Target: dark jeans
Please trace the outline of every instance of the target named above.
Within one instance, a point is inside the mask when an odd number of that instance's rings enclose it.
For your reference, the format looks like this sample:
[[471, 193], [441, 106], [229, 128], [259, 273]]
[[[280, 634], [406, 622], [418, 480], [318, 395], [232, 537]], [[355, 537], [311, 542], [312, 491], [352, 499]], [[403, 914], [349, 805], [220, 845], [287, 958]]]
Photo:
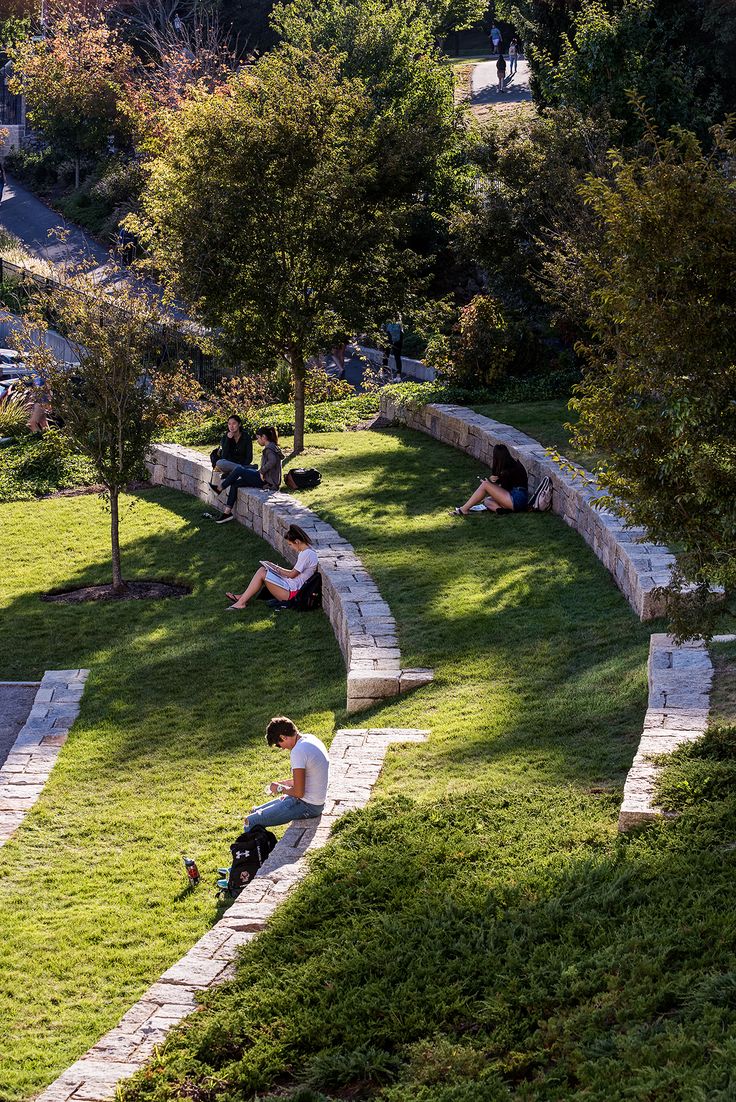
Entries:
[[390, 354], [393, 354], [395, 358], [396, 372], [400, 377], [402, 373], [402, 364], [401, 355], [403, 344], [403, 334], [398, 341], [392, 343], [390, 349]]
[[263, 488], [263, 483], [259, 471], [255, 466], [237, 466], [222, 480], [221, 490], [228, 489], [227, 505], [231, 512], [237, 499], [238, 488], [242, 487]]

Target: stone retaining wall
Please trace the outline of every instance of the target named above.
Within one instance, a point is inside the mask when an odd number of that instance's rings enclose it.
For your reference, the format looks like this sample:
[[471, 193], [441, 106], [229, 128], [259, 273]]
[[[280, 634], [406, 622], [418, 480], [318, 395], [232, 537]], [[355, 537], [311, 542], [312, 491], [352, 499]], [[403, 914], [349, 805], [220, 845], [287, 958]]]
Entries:
[[663, 615], [662, 600], [655, 597], [654, 589], [669, 583], [674, 558], [666, 547], [637, 541], [646, 534], [639, 528], [626, 528], [621, 520], [609, 511], [595, 506], [603, 495], [592, 474], [570, 463], [571, 471], [564, 470], [548, 456], [542, 444], [518, 430], [460, 406], [433, 404], [415, 407], [400, 403], [388, 393], [381, 395], [381, 414], [386, 420], [401, 423], [430, 435], [477, 458], [486, 468], [490, 467], [494, 445], [504, 443], [528, 471], [531, 489], [546, 475], [554, 482], [553, 510], [569, 525], [578, 531], [610, 573], [642, 622]]
[[44, 674], [26, 722], [20, 731], [0, 771], [0, 848], [10, 838], [40, 795], [78, 713], [89, 670], [84, 669], [48, 671]]
[[306, 855], [324, 845], [335, 822], [346, 812], [364, 806], [378, 777], [387, 748], [394, 742], [426, 742], [429, 732], [423, 730], [390, 728], [337, 731], [330, 748], [330, 780], [324, 814], [318, 819], [291, 825], [253, 880], [214, 927], [204, 935], [188, 953], [167, 970], [111, 1031], [37, 1097], [39, 1102], [104, 1102], [115, 1097], [117, 1083], [140, 1070], [171, 1029], [197, 1008], [197, 993], [219, 984], [234, 974], [233, 962], [240, 947], [253, 940], [264, 927], [279, 904], [308, 871]]
[[[309, 534], [318, 556], [323, 582], [323, 605], [334, 631], [347, 667], [347, 711], [352, 714], [372, 706], [382, 700], [425, 684], [432, 680], [432, 671], [424, 669], [401, 669], [401, 658], [395, 622], [388, 606], [352, 546], [329, 525], [291, 495], [252, 489], [240, 489], [234, 512], [236, 519], [268, 542], [288, 561], [294, 563], [295, 556], [283, 537], [290, 524], [297, 523]], [[208, 458], [193, 450], [176, 445], [167, 444], [153, 446], [148, 466], [152, 481], [194, 495], [215, 508], [222, 503], [209, 487], [212, 472]]]
[[668, 634], [651, 635], [648, 665], [649, 697], [643, 732], [638, 749], [626, 780], [618, 824], [620, 832], [645, 822], [669, 815], [653, 802], [659, 767], [652, 759], [658, 755], [670, 753], [681, 744], [699, 739], [707, 729], [713, 669], [706, 646], [701, 642], [686, 643], [678, 646]]

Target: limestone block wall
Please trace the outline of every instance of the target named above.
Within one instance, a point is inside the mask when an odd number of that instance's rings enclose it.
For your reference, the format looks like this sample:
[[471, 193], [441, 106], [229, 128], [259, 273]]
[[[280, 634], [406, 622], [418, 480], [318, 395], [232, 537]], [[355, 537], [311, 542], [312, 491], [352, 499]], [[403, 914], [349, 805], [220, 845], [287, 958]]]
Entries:
[[83, 669], [48, 671], [44, 674], [26, 722], [18, 734], [0, 772], [0, 848], [10, 838], [40, 795], [78, 713], [89, 670]]
[[[295, 557], [283, 537], [291, 522], [300, 525], [310, 536], [319, 559], [323, 583], [323, 603], [347, 666], [347, 707], [349, 714], [361, 711], [387, 698], [420, 686], [432, 680], [432, 670], [402, 668], [395, 621], [376, 584], [347, 540], [292, 495], [241, 488], [234, 511], [237, 520], [268, 542], [288, 561], [293, 563]], [[152, 482], [186, 492], [215, 507], [222, 504], [209, 487], [212, 474], [208, 458], [193, 450], [178, 445], [161, 444], [153, 446], [148, 465]]]
[[657, 617], [664, 612], [662, 601], [653, 594], [656, 587], [668, 585], [674, 558], [666, 547], [637, 541], [645, 534], [643, 529], [625, 527], [622, 521], [611, 512], [596, 506], [603, 495], [590, 472], [573, 465], [575, 474], [564, 470], [548, 456], [542, 444], [518, 430], [460, 406], [436, 404], [409, 407], [385, 392], [381, 397], [381, 414], [386, 420], [401, 423], [430, 435], [477, 458], [486, 468], [490, 467], [494, 445], [504, 443], [526, 468], [532, 490], [545, 475], [550, 477], [554, 486], [553, 511], [580, 534], [610, 573], [642, 622]]
[[382, 728], [337, 731], [330, 748], [330, 779], [324, 813], [320, 818], [292, 824], [249, 885], [220, 919], [186, 955], [168, 969], [124, 1016], [121, 1021], [39, 1095], [36, 1102], [107, 1102], [115, 1097], [117, 1084], [141, 1069], [172, 1028], [197, 1009], [197, 994], [231, 978], [239, 948], [256, 938], [280, 903], [307, 873], [307, 854], [325, 845], [334, 824], [346, 811], [364, 807], [379, 775], [387, 748], [393, 743], [427, 741], [429, 730]]
[[676, 645], [669, 635], [656, 633], [651, 635], [648, 665], [649, 696], [643, 731], [637, 752], [626, 780], [618, 824], [620, 832], [645, 822], [668, 815], [653, 802], [659, 766], [653, 760], [656, 756], [670, 753], [681, 744], [699, 739], [707, 729], [713, 669], [706, 647], [701, 641]]

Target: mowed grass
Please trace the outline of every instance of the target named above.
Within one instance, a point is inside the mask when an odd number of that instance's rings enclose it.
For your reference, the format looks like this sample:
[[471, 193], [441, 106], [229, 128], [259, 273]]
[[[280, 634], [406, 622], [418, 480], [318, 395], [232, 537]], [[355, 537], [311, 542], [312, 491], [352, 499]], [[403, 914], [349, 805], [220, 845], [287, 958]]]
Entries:
[[[269, 717], [283, 711], [328, 741], [346, 697], [342, 657], [324, 616], [278, 618], [259, 602], [246, 618], [224, 613], [224, 591], [242, 582], [271, 548], [238, 526], [221, 529], [201, 519], [202, 504], [174, 491], [156, 490], [126, 500], [123, 509], [124, 566], [129, 577], [172, 577], [192, 585], [192, 595], [179, 600], [62, 606], [38, 600], [46, 589], [109, 580], [108, 519], [96, 497], [86, 496], [0, 506], [1, 607], [0, 618], [0, 678], [39, 678], [45, 669], [85, 666], [91, 670], [79, 718], [38, 803], [0, 856], [0, 1099], [17, 1099], [35, 1093], [110, 1028], [150, 984], [207, 930], [218, 915], [213, 888], [216, 867], [226, 861], [246, 808], [263, 800], [263, 783], [284, 771], [262, 738]], [[196, 857], [205, 881], [196, 892], [187, 892], [181, 851]]]
[[287, 1099], [298, 1102], [361, 1098], [400, 1102], [474, 1102], [478, 1099], [685, 1099], [730, 1097], [734, 1050], [727, 1033], [736, 1021], [733, 991], [733, 854], [722, 845], [734, 832], [733, 810], [718, 808], [623, 839], [615, 831], [622, 784], [641, 733], [645, 704], [648, 627], [639, 624], [608, 576], [577, 536], [553, 516], [473, 517], [463, 522], [446, 516], [481, 472], [472, 460], [419, 435], [395, 430], [315, 439], [303, 461], [324, 471], [322, 486], [302, 496], [357, 546], [397, 617], [405, 662], [435, 667], [434, 685], [374, 710], [366, 722], [431, 727], [429, 744], [393, 750], [370, 808], [343, 821], [333, 842], [314, 861], [311, 875], [242, 958], [236, 982], [207, 996], [207, 1011], [192, 1018], [126, 1092], [127, 1099]]
[[565, 457], [593, 471], [600, 457], [593, 454], [581, 452], [570, 444], [570, 431], [566, 426], [570, 424], [574, 425], [577, 419], [577, 414], [568, 408], [567, 400], [557, 400], [522, 403], [498, 403], [473, 405], [474, 410], [499, 422], [511, 425], [523, 431], [549, 448], [557, 451]]

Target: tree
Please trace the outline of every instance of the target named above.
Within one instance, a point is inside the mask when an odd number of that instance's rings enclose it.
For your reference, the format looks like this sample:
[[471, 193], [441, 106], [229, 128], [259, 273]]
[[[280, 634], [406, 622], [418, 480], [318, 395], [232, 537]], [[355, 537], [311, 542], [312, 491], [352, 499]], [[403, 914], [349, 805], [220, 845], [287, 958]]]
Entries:
[[217, 328], [247, 366], [257, 367], [283, 356], [293, 373], [295, 398], [295, 453], [303, 448], [304, 383], [307, 360], [348, 333], [374, 327], [395, 310], [414, 268], [414, 259], [401, 240], [411, 210], [421, 199], [420, 185], [432, 168], [444, 136], [452, 133], [453, 108], [449, 82], [443, 99], [427, 97], [425, 114], [409, 103], [403, 131], [400, 125], [400, 104], [391, 101], [379, 112], [363, 81], [341, 74], [339, 57], [284, 46], [233, 78], [223, 95], [201, 95], [172, 117], [158, 156], [152, 162], [137, 231], [153, 251], [160, 271], [212, 328]]
[[121, 109], [124, 83], [134, 63], [132, 50], [100, 13], [84, 14], [79, 11], [64, 11], [49, 24], [45, 38], [23, 40], [10, 49], [14, 70], [11, 90], [25, 94], [28, 119], [51, 146], [73, 159], [75, 167], [75, 186], [79, 187], [80, 161], [84, 155], [98, 155], [107, 149], [110, 138], [124, 139], [126, 124]]
[[589, 177], [581, 189], [591, 222], [586, 230], [562, 233], [546, 268], [550, 287], [557, 299], [573, 295], [581, 306], [585, 301], [589, 337], [581, 349], [587, 366], [572, 406], [580, 413], [574, 440], [578, 448], [606, 455], [599, 478], [611, 496], [613, 508], [630, 524], [645, 526], [648, 539], [673, 546], [683, 578], [699, 587], [701, 597], [708, 586], [736, 587], [736, 283], [736, 192], [733, 177], [735, 144], [722, 129], [714, 131], [714, 151], [707, 156], [693, 133], [676, 131], [664, 140], [647, 124], [648, 153], [629, 158], [612, 153], [609, 179]]
[[[22, 344], [23, 358], [33, 373], [45, 379], [53, 412], [64, 420], [64, 430], [81, 452], [92, 460], [109, 503], [111, 524], [112, 583], [115, 593], [125, 588], [122, 571], [119, 536], [119, 499], [121, 491], [133, 480], [147, 477], [144, 460], [155, 435], [192, 394], [194, 385], [180, 363], [158, 368], [166, 351], [160, 308], [155, 300], [116, 273], [115, 298], [91, 279], [75, 273], [74, 282], [48, 289], [34, 288], [25, 315]], [[78, 364], [60, 364], [36, 335], [46, 329], [49, 319], [64, 333], [74, 349]]]

